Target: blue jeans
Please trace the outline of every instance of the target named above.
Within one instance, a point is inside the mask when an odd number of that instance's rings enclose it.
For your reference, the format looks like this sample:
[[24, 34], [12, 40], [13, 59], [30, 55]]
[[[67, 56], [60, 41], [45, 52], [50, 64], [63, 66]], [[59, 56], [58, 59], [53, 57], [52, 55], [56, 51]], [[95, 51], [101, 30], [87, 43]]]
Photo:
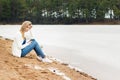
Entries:
[[32, 39], [32, 40], [31, 44], [22, 49], [21, 57], [23, 57], [29, 53], [30, 51], [34, 50], [36, 52], [37, 56], [41, 56], [43, 59], [45, 56], [39, 45], [35, 39]]

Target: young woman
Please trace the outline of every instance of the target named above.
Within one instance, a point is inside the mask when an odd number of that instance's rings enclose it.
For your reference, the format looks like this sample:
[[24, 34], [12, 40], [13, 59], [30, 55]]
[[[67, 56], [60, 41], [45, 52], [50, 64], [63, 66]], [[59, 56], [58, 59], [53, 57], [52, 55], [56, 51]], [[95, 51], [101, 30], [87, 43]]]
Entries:
[[52, 61], [48, 59], [41, 49], [39, 45], [35, 39], [33, 37], [31, 32], [32, 24], [30, 21], [24, 21], [22, 24], [20, 31], [17, 33], [14, 39], [13, 45], [12, 48], [12, 52], [14, 56], [19, 57], [23, 57], [27, 55], [31, 50], [34, 50], [36, 52], [37, 56], [38, 59], [44, 62], [50, 62], [51, 64]]

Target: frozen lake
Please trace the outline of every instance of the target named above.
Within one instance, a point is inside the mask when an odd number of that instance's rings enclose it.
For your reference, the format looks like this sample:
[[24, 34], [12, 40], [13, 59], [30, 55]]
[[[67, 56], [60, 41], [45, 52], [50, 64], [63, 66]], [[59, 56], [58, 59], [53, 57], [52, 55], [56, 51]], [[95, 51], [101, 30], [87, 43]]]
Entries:
[[[32, 30], [35, 37], [40, 44], [43, 45], [44, 48], [43, 49], [46, 54], [62, 60], [65, 62], [70, 64], [81, 69], [85, 72], [93, 76], [99, 80], [120, 80], [120, 38], [120, 25], [33, 25], [33, 29]], [[19, 29], [20, 27], [20, 25], [0, 25], [0, 36], [2, 36], [13, 39], [13, 37]]]

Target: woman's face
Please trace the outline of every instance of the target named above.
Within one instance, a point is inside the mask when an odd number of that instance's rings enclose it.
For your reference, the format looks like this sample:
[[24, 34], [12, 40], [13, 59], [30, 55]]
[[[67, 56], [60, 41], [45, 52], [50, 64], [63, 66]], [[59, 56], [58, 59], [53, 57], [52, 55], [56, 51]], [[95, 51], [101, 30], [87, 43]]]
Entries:
[[25, 32], [27, 32], [32, 28], [32, 24], [27, 24], [29, 25], [25, 28]]

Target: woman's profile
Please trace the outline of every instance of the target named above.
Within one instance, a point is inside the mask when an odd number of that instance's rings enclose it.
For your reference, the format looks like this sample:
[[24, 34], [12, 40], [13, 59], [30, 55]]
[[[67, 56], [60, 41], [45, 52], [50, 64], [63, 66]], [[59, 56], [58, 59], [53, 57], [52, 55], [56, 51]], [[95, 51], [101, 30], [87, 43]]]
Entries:
[[32, 27], [32, 22], [30, 21], [24, 21], [22, 24], [20, 29], [14, 38], [13, 44], [12, 47], [12, 54], [17, 57], [23, 57], [27, 55], [30, 51], [34, 50], [36, 52], [37, 58], [38, 59], [41, 61], [46, 62], [50, 62], [51, 64], [52, 61], [46, 57], [46, 56], [40, 47], [37, 41], [34, 39], [31, 31]]

